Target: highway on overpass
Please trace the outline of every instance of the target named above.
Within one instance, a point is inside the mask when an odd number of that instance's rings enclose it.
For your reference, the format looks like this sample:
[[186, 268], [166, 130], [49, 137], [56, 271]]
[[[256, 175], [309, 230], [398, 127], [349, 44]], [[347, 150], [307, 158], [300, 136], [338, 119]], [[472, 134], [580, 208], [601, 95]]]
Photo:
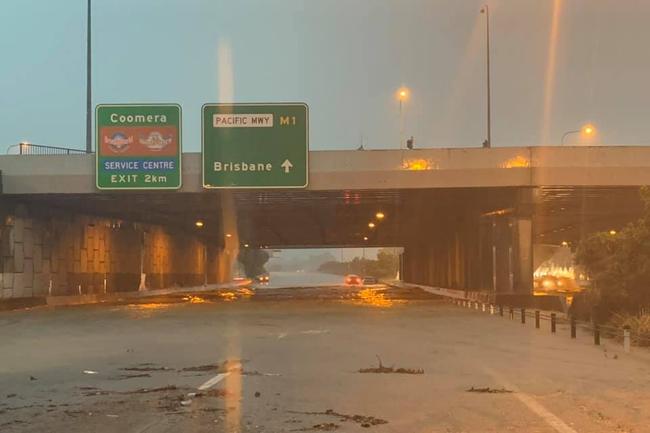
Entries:
[[[403, 274], [410, 282], [457, 289], [531, 293], [533, 271], [560, 245], [574, 246], [593, 231], [616, 231], [642, 214], [639, 186], [650, 183], [650, 147], [524, 147], [518, 148], [355, 151], [310, 151], [310, 180], [307, 189], [202, 190], [200, 154], [183, 154], [183, 187], [178, 191], [143, 191], [121, 192], [97, 191], [94, 184], [94, 155], [53, 156], [17, 155], [0, 157], [3, 188], [1, 199], [8, 249], [15, 252], [7, 257], [5, 297], [16, 297], [41, 293], [49, 282], [64, 293], [79, 285], [90, 292], [108, 284], [108, 290], [137, 286], [141, 272], [148, 275], [147, 283], [158, 289], [170, 284], [196, 284], [202, 281], [224, 281], [239, 248], [271, 248], [341, 246], [404, 246]], [[55, 275], [53, 258], [41, 256], [46, 249], [59, 251], [55, 256], [80, 265], [67, 269], [67, 276]], [[24, 230], [40, 234], [22, 239]], [[379, 211], [386, 216], [380, 222], [374, 219]], [[30, 262], [43, 260], [42, 264], [32, 267]], [[130, 241], [139, 238], [142, 246]], [[34, 242], [50, 242], [47, 247]], [[116, 261], [115, 254], [127, 261]], [[29, 266], [24, 274], [25, 257]], [[23, 255], [26, 250], [37, 257]], [[92, 251], [85, 245], [95, 243]]]

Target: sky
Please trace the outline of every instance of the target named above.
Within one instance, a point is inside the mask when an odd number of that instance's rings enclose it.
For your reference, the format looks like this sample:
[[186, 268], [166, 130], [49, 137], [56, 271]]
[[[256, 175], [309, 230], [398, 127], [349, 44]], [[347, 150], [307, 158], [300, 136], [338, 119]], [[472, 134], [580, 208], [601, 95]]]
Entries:
[[[395, 91], [407, 85], [411, 94], [403, 106], [404, 134], [414, 136], [417, 147], [475, 147], [485, 139], [485, 16], [479, 13], [483, 0], [93, 0], [93, 104], [175, 102], [183, 108], [183, 150], [200, 151], [200, 109], [205, 102], [306, 102], [310, 108], [310, 146], [312, 150], [354, 149], [363, 141], [365, 148], [384, 149], [400, 147], [400, 113]], [[649, 100], [650, 54], [650, 0], [487, 0], [490, 8], [492, 71], [492, 146], [558, 145], [563, 133], [591, 121], [598, 129], [594, 144], [650, 144]], [[75, 148], [85, 147], [85, 0], [3, 0], [0, 21], [0, 151], [20, 141]]]

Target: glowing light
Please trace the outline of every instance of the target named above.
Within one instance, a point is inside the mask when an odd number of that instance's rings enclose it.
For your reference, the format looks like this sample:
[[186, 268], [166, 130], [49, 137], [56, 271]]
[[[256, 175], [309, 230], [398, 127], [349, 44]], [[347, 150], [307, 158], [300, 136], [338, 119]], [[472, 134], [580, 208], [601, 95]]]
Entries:
[[385, 218], [385, 214], [382, 212], [377, 212], [375, 216], [378, 220], [381, 220]]
[[394, 300], [387, 298], [385, 294], [380, 291], [383, 289], [374, 289], [369, 288], [361, 290], [357, 295], [356, 298], [351, 301], [351, 303], [357, 305], [374, 307], [381, 308], [389, 308], [393, 306], [398, 303], [404, 303], [407, 301], [401, 300]]
[[596, 130], [594, 126], [590, 124], [588, 124], [583, 126], [581, 132], [582, 130], [583, 135], [588, 136], [595, 134]]
[[569, 245], [567, 241], [562, 241], [562, 246], [567, 246]]
[[199, 228], [202, 228], [204, 226], [204, 222], [200, 220], [198, 220], [195, 222], [195, 226]]
[[611, 230], [610, 229], [609, 234], [613, 236], [617, 234], [617, 231], [615, 230]]
[[228, 302], [235, 301], [237, 298], [237, 294], [231, 291], [227, 291], [225, 292], [221, 292], [217, 294], [225, 301]]
[[193, 304], [207, 303], [208, 301], [201, 297], [197, 296], [189, 295], [191, 296], [184, 297], [183, 300], [188, 301]]
[[514, 157], [507, 160], [502, 164], [501, 165], [502, 168], [525, 168], [530, 167], [530, 162], [526, 157], [522, 156], [518, 156]]
[[403, 87], [399, 89], [398, 90], [397, 95], [397, 99], [401, 101], [404, 101], [408, 99], [410, 94], [409, 88]]
[[254, 295], [255, 293], [255, 292], [249, 289], [244, 287], [245, 288], [241, 288], [238, 290], [238, 294], [243, 297], [250, 297]]
[[232, 234], [228, 233], [226, 235], [227, 238], [231, 238], [232, 236]]
[[369, 224], [368, 222], [368, 227], [372, 229], [375, 228], [376, 224], [375, 226], [375, 223], [371, 222]]
[[368, 241], [368, 237], [366, 236], [364, 236], [363, 239], [364, 241]]
[[249, 247], [249, 244], [244, 244], [244, 247], [247, 248]]
[[414, 171], [429, 170], [433, 169], [433, 165], [430, 160], [424, 159], [409, 159], [403, 161], [402, 166], [403, 169]]

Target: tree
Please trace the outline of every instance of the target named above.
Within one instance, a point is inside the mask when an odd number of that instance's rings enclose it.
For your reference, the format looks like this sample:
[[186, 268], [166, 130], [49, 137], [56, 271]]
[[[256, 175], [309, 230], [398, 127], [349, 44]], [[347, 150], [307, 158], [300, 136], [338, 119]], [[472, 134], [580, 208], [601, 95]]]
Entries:
[[597, 296], [590, 294], [592, 299], [596, 299], [596, 308], [601, 319], [616, 311], [637, 312], [640, 306], [646, 306], [650, 304], [650, 191], [649, 187], [642, 187], [641, 192], [641, 197], [644, 204], [644, 212], [641, 218], [629, 224], [623, 229], [615, 234], [604, 232], [595, 233], [589, 236], [580, 243], [576, 252], [576, 263], [584, 268], [592, 283], [592, 289]]
[[244, 248], [239, 250], [238, 260], [244, 268], [245, 275], [249, 278], [253, 278], [266, 273], [265, 267], [264, 266], [269, 259], [269, 255], [265, 250], [254, 248]]

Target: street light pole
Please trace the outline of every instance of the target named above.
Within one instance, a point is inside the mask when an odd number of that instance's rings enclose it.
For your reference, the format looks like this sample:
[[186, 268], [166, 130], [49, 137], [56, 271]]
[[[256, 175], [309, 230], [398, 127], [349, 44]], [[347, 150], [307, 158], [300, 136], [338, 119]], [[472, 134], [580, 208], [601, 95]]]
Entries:
[[404, 141], [404, 130], [405, 124], [404, 119], [403, 104], [405, 100], [409, 97], [409, 90], [405, 87], [401, 87], [397, 93], [397, 97], [399, 101], [399, 120], [400, 126], [399, 124], [400, 130], [400, 149], [404, 148], [403, 147]]
[[92, 105], [91, 82], [91, 0], [87, 0], [87, 66], [87, 71], [86, 104], [86, 153], [92, 153]]
[[399, 103], [399, 107], [400, 127], [400, 149], [402, 149], [404, 140], [404, 129], [403, 108], [403, 103], [402, 98], [400, 98]]
[[582, 131], [580, 130], [572, 130], [564, 133], [561, 139], [561, 145], [564, 145], [566, 137], [572, 134], [579, 133]]
[[594, 137], [597, 132], [596, 128], [591, 124], [585, 124], [578, 130], [572, 130], [565, 132], [562, 136], [561, 141], [561, 145], [564, 145], [566, 137], [570, 135], [580, 133], [582, 139], [588, 139]]
[[492, 143], [491, 138], [491, 92], [490, 61], [490, 26], [489, 11], [489, 7], [486, 3], [480, 11], [486, 15], [486, 64], [487, 86], [487, 138], [483, 145], [485, 148], [490, 148]]

